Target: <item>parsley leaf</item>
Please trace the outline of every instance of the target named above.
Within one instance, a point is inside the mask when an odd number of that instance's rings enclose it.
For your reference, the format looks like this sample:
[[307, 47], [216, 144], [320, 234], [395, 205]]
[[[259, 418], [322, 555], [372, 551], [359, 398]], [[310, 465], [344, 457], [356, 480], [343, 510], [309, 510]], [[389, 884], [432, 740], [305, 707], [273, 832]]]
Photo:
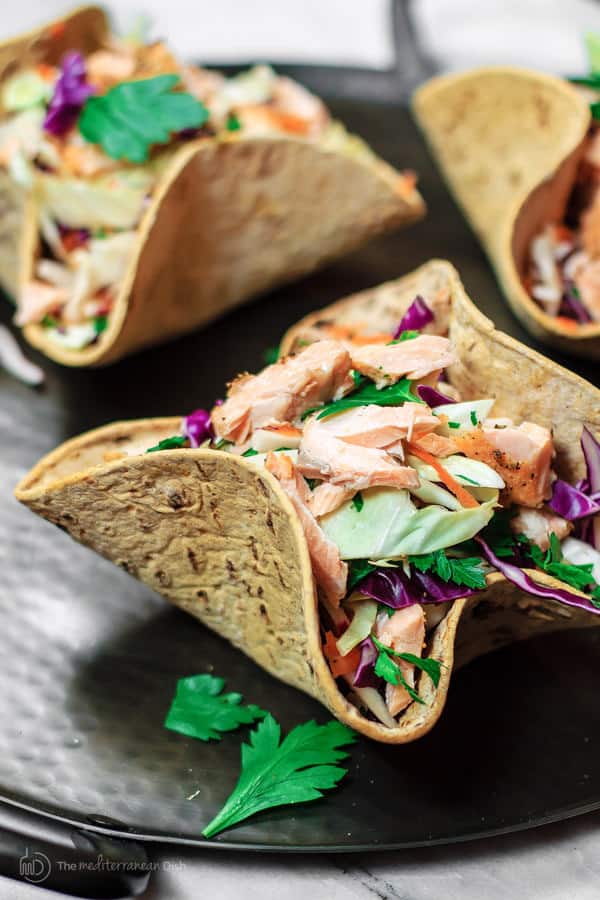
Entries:
[[204, 105], [190, 94], [171, 90], [180, 82], [179, 75], [165, 74], [151, 78], [118, 84], [103, 95], [89, 97], [84, 105], [78, 124], [82, 137], [94, 144], [100, 144], [107, 155], [115, 159], [126, 159], [135, 163], [142, 163], [147, 161], [151, 145], [168, 143], [172, 134], [187, 128], [201, 127], [208, 118], [208, 111]]
[[387, 346], [398, 344], [408, 340], [411, 340], [415, 338], [420, 336], [420, 331], [416, 330], [407, 330], [402, 332], [399, 337], [389, 342]]
[[59, 321], [53, 316], [49, 314], [46, 314], [41, 321], [41, 325], [46, 328], [55, 328], [59, 327]]
[[93, 320], [93, 327], [96, 334], [98, 335], [105, 331], [108, 325], [108, 317], [105, 315], [96, 316]]
[[410, 556], [409, 561], [419, 572], [432, 572], [439, 576], [443, 581], [476, 589], [483, 589], [486, 585], [483, 561], [480, 557], [458, 558], [447, 557], [445, 550], [439, 550], [432, 553], [416, 556]]
[[530, 545], [530, 553], [534, 562], [539, 568], [563, 582], [583, 591], [587, 588], [593, 586], [592, 596], [596, 595], [600, 590], [592, 574], [593, 564], [586, 564], [578, 565], [563, 561], [562, 551], [558, 537], [553, 532], [550, 536], [550, 547], [545, 554], [535, 543]]
[[264, 350], [262, 354], [263, 361], [268, 365], [274, 364], [278, 360], [280, 351], [280, 346], [274, 347], [269, 347]]
[[146, 453], [179, 448], [185, 446], [187, 443], [187, 437], [180, 435], [176, 435], [161, 440], [158, 444], [146, 450]]
[[241, 125], [240, 121], [238, 117], [234, 112], [230, 112], [227, 119], [226, 124], [226, 129], [229, 131], [238, 131], [241, 129]]
[[479, 422], [476, 411], [471, 409], [470, 414], [470, 420], [473, 426], [476, 427], [478, 426]]
[[231, 445], [233, 442], [227, 440], [223, 438], [218, 439], [214, 444], [214, 449], [218, 449], [218, 450], [222, 449], [227, 446]]
[[201, 674], [180, 679], [177, 684], [176, 693], [164, 723], [165, 728], [204, 741], [221, 738], [222, 733], [234, 730], [243, 724], [247, 724], [265, 716], [266, 712], [255, 705], [245, 705], [241, 703], [242, 695], [238, 693], [222, 693], [225, 679], [207, 674]]
[[429, 676], [436, 688], [438, 686], [441, 675], [441, 664], [438, 660], [431, 658], [422, 658], [410, 653], [397, 652], [377, 639], [374, 634], [370, 636], [379, 653], [375, 666], [375, 674], [382, 678], [387, 682], [395, 685], [399, 684], [406, 689], [412, 699], [421, 704], [426, 703], [407, 682], [400, 668], [393, 660], [394, 658], [402, 660], [418, 668]]
[[252, 448], [248, 448], [242, 455], [244, 457], [250, 457], [258, 455], [258, 451]]
[[352, 501], [352, 505], [356, 512], [360, 513], [364, 505], [364, 500], [360, 491], [354, 495]]
[[458, 422], [452, 421], [448, 421], [447, 424], [449, 428], [456, 429], [460, 428], [460, 423]]
[[315, 407], [305, 411], [300, 418], [304, 419], [310, 414], [319, 410], [317, 418], [321, 419], [348, 409], [373, 404], [377, 404], [381, 406], [396, 406], [408, 401], [422, 403], [423, 401], [411, 392], [412, 382], [404, 377], [394, 384], [378, 389], [374, 383], [366, 379], [356, 390], [345, 396], [322, 407]]
[[348, 561], [349, 570], [348, 575], [347, 588], [349, 592], [370, 573], [376, 570], [376, 566], [364, 559], [356, 559]]
[[238, 782], [219, 814], [203, 829], [202, 836], [209, 838], [263, 810], [283, 805], [306, 802], [322, 797], [322, 791], [335, 787], [346, 773], [346, 769], [334, 764], [347, 757], [347, 752], [338, 748], [356, 740], [356, 734], [336, 720], [321, 726], [312, 721], [297, 726], [281, 741], [281, 728], [272, 715], [268, 714], [250, 735], [249, 743], [242, 745], [242, 767]]

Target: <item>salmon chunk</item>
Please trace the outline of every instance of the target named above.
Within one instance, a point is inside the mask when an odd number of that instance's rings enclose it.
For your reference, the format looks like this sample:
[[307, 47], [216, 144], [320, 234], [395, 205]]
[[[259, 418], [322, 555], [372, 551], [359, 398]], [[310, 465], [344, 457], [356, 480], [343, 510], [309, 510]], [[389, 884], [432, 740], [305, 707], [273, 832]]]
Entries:
[[411, 440], [434, 430], [440, 423], [439, 418], [433, 415], [427, 406], [417, 403], [407, 402], [401, 407], [382, 407], [375, 404], [352, 409], [319, 421], [319, 428], [347, 443], [368, 447], [380, 448], [404, 439]]
[[353, 490], [339, 485], [323, 482], [314, 489], [309, 501], [309, 508], [315, 517], [323, 516], [335, 510], [353, 495]]
[[64, 305], [68, 299], [67, 291], [63, 288], [47, 284], [36, 280], [32, 280], [25, 283], [19, 295], [18, 310], [15, 316], [15, 325], [22, 326], [35, 322], [40, 322], [46, 314], [55, 311]]
[[403, 377], [407, 377], [411, 380], [418, 380], [435, 373], [437, 377], [442, 370], [456, 361], [456, 356], [449, 340], [444, 337], [433, 335], [421, 335], [413, 339], [390, 345], [368, 345], [351, 349], [352, 363], [355, 369], [375, 382], [379, 388], [396, 382]]
[[553, 532], [560, 541], [567, 537], [573, 527], [572, 523], [548, 509], [532, 509], [524, 507], [520, 507], [517, 514], [510, 520], [510, 527], [517, 534], [523, 534], [545, 552], [550, 546], [550, 536]]
[[[422, 606], [416, 604], [396, 611], [389, 618], [387, 613], [379, 614], [376, 624], [376, 636], [380, 642], [400, 653], [410, 653], [421, 658], [425, 637], [425, 618]], [[391, 715], [396, 716], [412, 702], [410, 695], [402, 685], [394, 685], [387, 683], [385, 700]], [[415, 665], [404, 661], [396, 660], [405, 679], [412, 688], [415, 684]]]
[[400, 488], [419, 487], [419, 479], [415, 470], [398, 464], [383, 450], [350, 444], [334, 436], [317, 420], [313, 418], [306, 423], [300, 445], [298, 460], [298, 469], [304, 476], [322, 478], [332, 483], [357, 491], [376, 486], [384, 486]]
[[265, 426], [292, 422], [306, 410], [329, 400], [345, 387], [351, 366], [350, 356], [342, 345], [334, 341], [321, 341], [310, 346], [296, 355], [288, 357], [265, 368], [260, 374], [241, 376], [231, 384], [227, 400], [220, 406], [214, 408], [211, 415], [213, 426], [217, 437], [239, 443], [247, 440], [253, 430]]
[[283, 453], [277, 454], [269, 451], [265, 463], [267, 470], [276, 477], [284, 491], [292, 503], [301, 523], [307, 543], [313, 571], [317, 584], [329, 602], [337, 606], [346, 593], [348, 567], [341, 559], [337, 546], [326, 537], [307, 505], [310, 499], [310, 491], [307, 484], [299, 473], [290, 457]]
[[496, 471], [504, 479], [506, 487], [503, 492], [503, 503], [508, 504], [514, 503], [529, 507], [540, 507], [550, 496], [554, 474], [551, 467], [554, 450], [551, 432], [547, 428], [524, 421], [519, 426], [509, 425], [499, 428], [484, 426], [454, 436], [453, 440], [459, 451], [471, 458], [483, 461]]

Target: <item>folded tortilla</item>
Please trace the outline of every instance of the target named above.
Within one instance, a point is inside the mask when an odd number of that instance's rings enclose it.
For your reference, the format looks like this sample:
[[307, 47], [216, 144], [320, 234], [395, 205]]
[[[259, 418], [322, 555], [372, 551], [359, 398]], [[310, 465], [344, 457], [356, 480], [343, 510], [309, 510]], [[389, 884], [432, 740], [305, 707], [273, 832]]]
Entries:
[[[600, 618], [582, 610], [523, 594], [497, 572], [489, 576], [487, 590], [454, 603], [442, 622], [431, 632], [425, 654], [443, 662], [441, 679], [437, 690], [429, 679], [419, 678], [419, 692], [426, 705], [412, 703], [392, 729], [366, 718], [339, 690], [321, 651], [316, 591], [305, 535], [292, 505], [273, 476], [241, 457], [219, 451], [182, 449], [146, 454], [147, 449], [180, 429], [178, 417], [115, 423], [68, 441], [40, 461], [16, 488], [16, 499], [133, 575], [234, 644], [270, 673], [316, 698], [343, 722], [372, 739], [389, 743], [406, 743], [426, 734], [442, 713], [453, 667], [508, 642], [545, 632], [600, 624]], [[306, 318], [287, 335], [283, 345], [290, 350], [298, 340], [314, 340], [327, 322], [361, 323], [366, 315], [372, 330], [388, 330], [395, 325], [416, 294], [448, 301], [449, 330], [460, 360], [448, 374], [465, 398], [496, 396], [498, 414], [533, 420], [554, 429], [558, 475], [571, 481], [581, 476], [584, 468], [579, 441], [582, 425], [600, 434], [600, 390], [502, 333], [470, 303], [454, 268], [445, 261], [432, 261], [402, 279], [353, 296]], [[540, 584], [558, 586], [557, 580], [537, 571], [528, 573]]]
[[485, 249], [510, 306], [529, 332], [540, 340], [563, 351], [594, 359], [600, 354], [600, 323], [590, 323], [570, 329], [542, 310], [522, 284], [531, 240], [546, 224], [561, 222], [583, 152], [590, 121], [589, 103], [566, 81], [549, 75], [511, 67], [490, 67], [434, 78], [417, 90], [413, 99], [414, 114], [453, 193]]
[[[378, 234], [421, 218], [426, 210], [418, 191], [396, 170], [367, 150], [356, 151], [356, 139], [349, 138], [347, 152], [292, 136], [241, 137], [236, 132], [222, 136], [189, 141], [172, 151], [136, 231], [137, 237], [106, 328], [95, 343], [81, 349], [69, 349], [52, 340], [43, 326], [31, 323], [23, 329], [28, 341], [54, 360], [70, 366], [93, 366], [107, 364], [139, 349], [190, 331], [250, 298], [300, 276], [352, 250]], [[89, 7], [78, 10], [63, 20], [0, 46], [1, 80], [13, 74], [16, 67], [42, 62], [58, 63], [67, 48], [89, 52], [103, 45], [109, 29], [100, 9]], [[11, 295], [17, 297], [21, 286], [32, 277], [39, 243], [34, 200], [0, 172], [0, 201], [3, 213], [0, 228], [0, 285]]]

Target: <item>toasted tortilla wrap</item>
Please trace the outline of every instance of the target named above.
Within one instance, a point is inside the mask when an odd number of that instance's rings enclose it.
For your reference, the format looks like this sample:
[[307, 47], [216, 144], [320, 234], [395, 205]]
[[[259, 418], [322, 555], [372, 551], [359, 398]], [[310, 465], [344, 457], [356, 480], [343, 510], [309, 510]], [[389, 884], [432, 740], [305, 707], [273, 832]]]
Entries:
[[[339, 691], [321, 650], [316, 590], [306, 541], [298, 515], [277, 481], [267, 470], [254, 468], [246, 458], [213, 450], [170, 450], [147, 454], [146, 450], [179, 429], [179, 418], [113, 423], [67, 442], [40, 461], [16, 488], [16, 499], [133, 575], [220, 634], [273, 675], [318, 699], [338, 718], [366, 736], [387, 743], [407, 743], [427, 733], [442, 712], [454, 666], [504, 644], [545, 632], [600, 624], [600, 618], [583, 610], [525, 595], [496, 572], [487, 578], [487, 589], [470, 598], [455, 601], [447, 615], [430, 634], [426, 654], [444, 664], [437, 690], [429, 679], [420, 679], [418, 688], [425, 705], [412, 703], [393, 729], [368, 719]], [[313, 341], [329, 323], [361, 323], [367, 315], [370, 328], [384, 331], [399, 319], [417, 293], [447, 302], [449, 332], [459, 351], [460, 362], [448, 374], [465, 398], [483, 395], [497, 398], [499, 414], [531, 418], [554, 429], [558, 473], [563, 478], [576, 479], [584, 470], [578, 438], [583, 424], [600, 433], [600, 392], [585, 381], [501, 333], [471, 304], [453, 267], [445, 261], [433, 261], [397, 281], [360, 293], [306, 318], [286, 335], [283, 348], [291, 349], [297, 341]], [[538, 571], [528, 573], [540, 584], [558, 585], [554, 578]]]
[[514, 312], [534, 337], [561, 350], [594, 359], [600, 354], [600, 322], [567, 327], [569, 323], [545, 312], [525, 288], [524, 281], [531, 240], [547, 225], [562, 221], [584, 150], [590, 122], [589, 104], [572, 85], [556, 77], [511, 67], [490, 67], [434, 78], [416, 91], [413, 101], [414, 114], [452, 191], [489, 256], [504, 293]]
[[[167, 151], [156, 183], [135, 232], [135, 240], [105, 328], [90, 345], [74, 350], [53, 338], [42, 324], [30, 323], [23, 328], [27, 341], [55, 360], [69, 366], [102, 366], [150, 344], [162, 342], [200, 326], [247, 299], [300, 276], [353, 249], [378, 234], [420, 218], [425, 213], [422, 199], [409, 180], [378, 158], [359, 140], [350, 136], [327, 142], [286, 135], [245, 137], [238, 131], [186, 141]], [[102, 47], [109, 30], [101, 10], [91, 7], [78, 10], [60, 21], [0, 47], [0, 85], [20, 67], [42, 62], [58, 63], [66, 48], [88, 52]], [[39, 247], [38, 212], [34, 198], [3, 171], [0, 175], [0, 194], [3, 210], [0, 249], [0, 285], [15, 298], [34, 274]]]

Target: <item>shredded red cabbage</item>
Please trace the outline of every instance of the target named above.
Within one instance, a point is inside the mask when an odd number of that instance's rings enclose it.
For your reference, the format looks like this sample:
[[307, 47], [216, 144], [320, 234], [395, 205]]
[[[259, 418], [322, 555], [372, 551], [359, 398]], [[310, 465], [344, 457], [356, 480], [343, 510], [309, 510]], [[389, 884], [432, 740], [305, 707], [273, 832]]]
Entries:
[[484, 555], [490, 564], [500, 572], [509, 581], [525, 592], [531, 595], [554, 600], [566, 605], [580, 608], [596, 615], [600, 615], [600, 608], [596, 608], [589, 599], [572, 593], [566, 589], [556, 588], [550, 588], [536, 583], [519, 567], [496, 556], [490, 547], [479, 535], [473, 539], [481, 546]]
[[600, 505], [582, 491], [562, 480], [556, 480], [553, 485], [552, 497], [548, 504], [552, 510], [565, 519], [572, 521], [600, 512]]
[[404, 331], [411, 330], [420, 330], [435, 319], [432, 311], [421, 296], [417, 295], [402, 318], [393, 335], [394, 339], [398, 339]]
[[79, 52], [71, 51], [62, 58], [61, 71], [54, 87], [54, 91], [47, 110], [43, 125], [45, 130], [57, 136], [65, 134], [75, 123], [83, 106], [90, 95], [94, 93], [94, 88], [87, 82], [85, 64], [83, 57]]
[[[594, 494], [600, 491], [600, 444], [590, 430], [585, 425], [582, 430], [581, 441], [581, 445], [586, 465], [586, 479], [589, 486], [589, 491]], [[595, 549], [600, 550], [600, 516], [596, 516], [591, 522], [586, 539]]]
[[434, 407], [445, 404], [449, 404], [457, 402], [443, 394], [436, 389], [427, 385], [417, 385], [417, 395], [430, 407]]
[[355, 586], [360, 593], [394, 609], [400, 609], [415, 604], [441, 603], [469, 596], [477, 592], [475, 590], [449, 582], [445, 582], [435, 575], [412, 570], [409, 578], [402, 568], [379, 568], [369, 574]]
[[367, 637], [360, 645], [361, 654], [359, 663], [354, 676], [353, 685], [357, 687], [373, 687], [377, 688], [382, 684], [382, 679], [375, 674], [375, 665], [378, 656], [378, 652], [371, 638]]
[[191, 448], [198, 448], [206, 439], [214, 437], [214, 434], [210, 417], [210, 413], [204, 409], [198, 409], [183, 419], [182, 426], [182, 433], [189, 439]]
[[573, 281], [567, 281], [566, 291], [563, 294], [560, 313], [570, 318], [574, 318], [578, 323], [583, 324], [590, 323], [592, 319], [581, 299]]

